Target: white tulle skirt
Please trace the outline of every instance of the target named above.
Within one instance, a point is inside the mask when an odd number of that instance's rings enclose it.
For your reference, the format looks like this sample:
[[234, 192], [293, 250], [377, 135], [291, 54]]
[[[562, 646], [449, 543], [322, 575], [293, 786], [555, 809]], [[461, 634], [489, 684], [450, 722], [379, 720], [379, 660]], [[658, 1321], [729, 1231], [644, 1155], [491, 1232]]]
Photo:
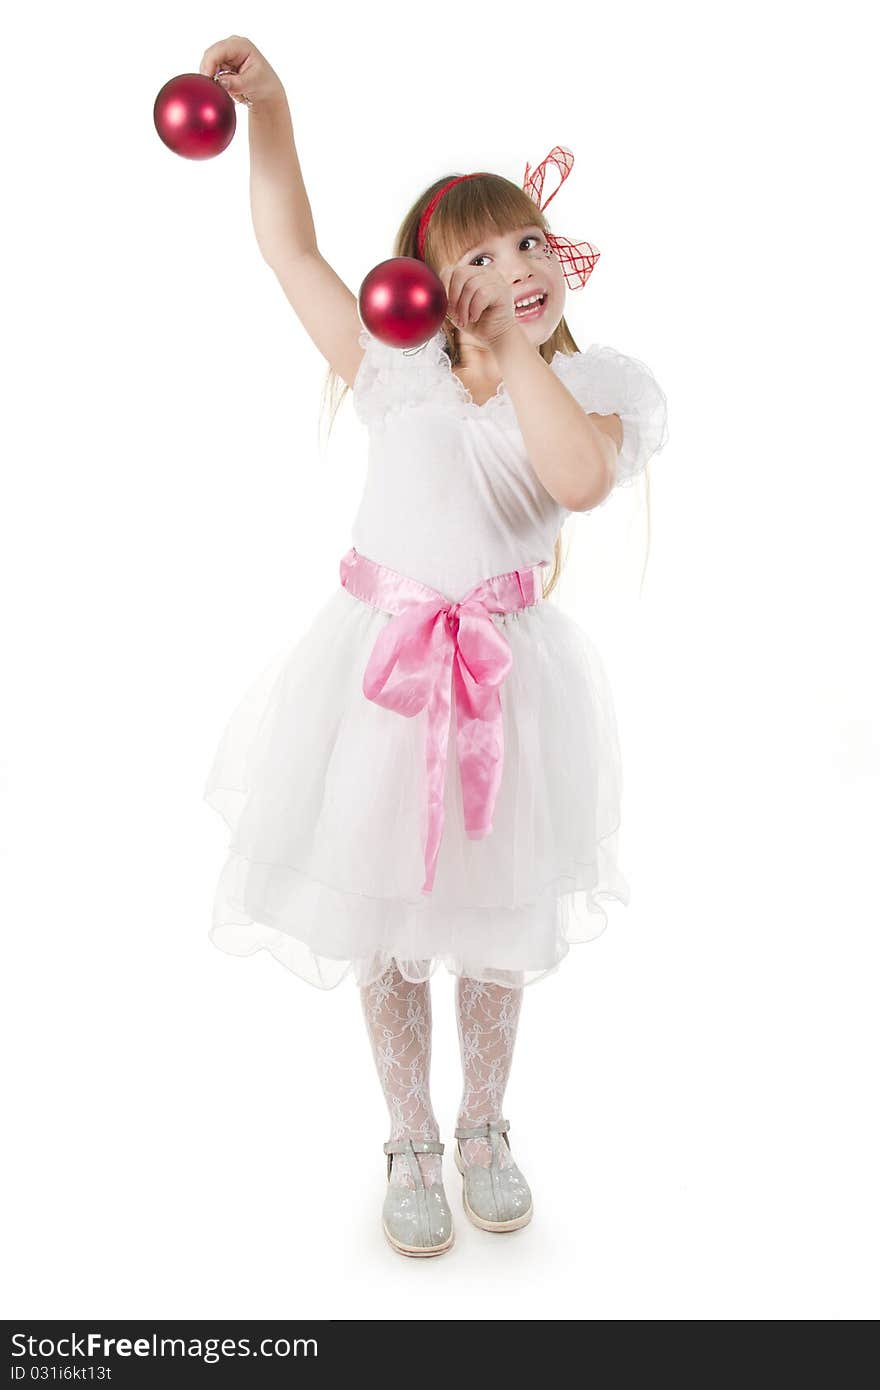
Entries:
[[450, 972], [489, 982], [526, 985], [554, 971], [573, 943], [595, 939], [607, 923], [603, 900], [629, 901], [629, 889], [617, 862], [621, 775], [617, 728], [604, 666], [587, 634], [549, 601], [495, 617], [511, 646], [512, 666], [501, 688], [504, 737], [503, 773], [490, 834], [474, 841], [466, 836], [453, 730], [450, 735], [445, 794], [445, 821], [432, 894], [423, 894], [426, 809], [425, 712], [409, 718], [372, 702], [361, 689], [364, 670], [381, 625], [391, 618], [340, 586], [318, 612], [306, 632], [263, 671], [233, 713], [217, 749], [204, 797], [224, 817], [232, 836], [217, 889], [210, 938], [220, 949], [239, 956], [265, 950], [316, 987], [332, 988], [349, 973], [360, 986], [377, 978], [394, 959], [408, 980], [427, 980], [441, 960]]

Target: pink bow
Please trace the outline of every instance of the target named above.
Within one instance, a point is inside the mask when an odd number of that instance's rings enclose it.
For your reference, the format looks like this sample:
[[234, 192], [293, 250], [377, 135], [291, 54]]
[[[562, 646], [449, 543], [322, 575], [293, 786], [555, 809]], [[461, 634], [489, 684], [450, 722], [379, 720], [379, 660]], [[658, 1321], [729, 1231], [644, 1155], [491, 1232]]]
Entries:
[[461, 776], [465, 830], [472, 840], [490, 834], [496, 797], [501, 782], [504, 748], [500, 687], [512, 664], [511, 647], [491, 615], [515, 613], [543, 599], [542, 572], [546, 560], [481, 580], [456, 603], [430, 586], [361, 554], [353, 545], [340, 561], [340, 582], [351, 595], [389, 615], [376, 638], [361, 681], [364, 694], [375, 703], [409, 717], [427, 709], [426, 754], [428, 800], [423, 893], [431, 893], [444, 822], [444, 792], [452, 693], [456, 703], [456, 748]]
[[413, 604], [382, 627], [364, 672], [363, 691], [373, 702], [411, 718], [427, 707], [426, 759], [428, 788], [428, 823], [425, 850], [426, 877], [421, 891], [431, 892], [444, 822], [444, 794], [452, 688], [456, 696], [456, 748], [461, 778], [465, 826], [469, 838], [481, 838], [491, 832], [494, 806], [503, 768], [503, 726], [499, 688], [512, 664], [511, 647], [492, 620], [480, 585], [459, 603], [430, 599]]

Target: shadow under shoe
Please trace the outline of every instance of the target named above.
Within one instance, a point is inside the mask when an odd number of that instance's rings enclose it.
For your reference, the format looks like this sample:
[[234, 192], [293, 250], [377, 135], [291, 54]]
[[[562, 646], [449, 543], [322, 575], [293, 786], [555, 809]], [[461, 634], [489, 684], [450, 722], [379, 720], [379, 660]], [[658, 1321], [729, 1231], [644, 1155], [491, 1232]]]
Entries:
[[[454, 1154], [456, 1164], [463, 1178], [463, 1201], [466, 1213], [473, 1224], [481, 1229], [493, 1232], [504, 1232], [518, 1229], [528, 1224], [533, 1214], [532, 1196], [528, 1183], [515, 1162], [500, 1167], [501, 1141], [510, 1149], [507, 1133], [509, 1121], [501, 1119], [470, 1128], [460, 1127], [455, 1129], [456, 1146]], [[490, 1165], [465, 1164], [461, 1149], [460, 1139], [487, 1138], [492, 1148]]]
[[[402, 1138], [386, 1142], [382, 1148], [388, 1157], [387, 1175], [389, 1180], [382, 1211], [383, 1228], [390, 1243], [400, 1253], [410, 1256], [429, 1256], [441, 1254], [452, 1246], [454, 1239], [453, 1220], [442, 1182], [426, 1186], [416, 1153], [443, 1153], [445, 1145], [440, 1141]], [[415, 1184], [412, 1188], [390, 1182], [393, 1160], [392, 1155], [404, 1153]]]

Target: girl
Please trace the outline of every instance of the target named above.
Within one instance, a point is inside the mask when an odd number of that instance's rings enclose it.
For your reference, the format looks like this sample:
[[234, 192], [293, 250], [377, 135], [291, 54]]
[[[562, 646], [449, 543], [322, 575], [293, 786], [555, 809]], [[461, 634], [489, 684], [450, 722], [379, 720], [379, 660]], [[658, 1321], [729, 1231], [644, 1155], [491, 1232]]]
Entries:
[[199, 69], [249, 107], [252, 215], [259, 247], [308, 333], [347, 387], [370, 437], [366, 485], [336, 589], [301, 638], [257, 680], [228, 721], [204, 793], [233, 834], [216, 895], [211, 938], [219, 948], [242, 955], [264, 948], [314, 985], [333, 988], [349, 972], [356, 983], [390, 1119], [383, 1229], [396, 1251], [431, 1256], [451, 1248], [455, 1233], [442, 1179], [442, 1144], [430, 1094], [431, 974], [441, 960], [454, 975], [463, 1078], [454, 1149], [467, 1217], [484, 1231], [510, 1231], [529, 1223], [533, 1208], [529, 1186], [513, 1157], [503, 1107], [524, 987], [554, 971], [573, 942], [596, 937], [606, 923], [603, 899], [628, 900], [628, 887], [615, 859], [622, 782], [614, 712], [601, 661], [583, 630], [547, 600], [559, 575], [561, 525], [569, 514], [601, 506], [614, 485], [630, 484], [666, 440], [666, 399], [645, 365], [603, 346], [580, 353], [563, 316], [566, 287], [582, 287], [598, 259], [594, 247], [551, 234], [539, 200], [549, 163], [567, 178], [573, 157], [557, 146], [521, 187], [489, 172], [447, 177], [424, 189], [402, 222], [393, 254], [421, 258], [439, 274], [448, 294], [448, 320], [423, 348], [409, 354], [386, 346], [361, 327], [356, 298], [319, 253], [283, 85], [255, 45], [236, 35], [207, 49]]

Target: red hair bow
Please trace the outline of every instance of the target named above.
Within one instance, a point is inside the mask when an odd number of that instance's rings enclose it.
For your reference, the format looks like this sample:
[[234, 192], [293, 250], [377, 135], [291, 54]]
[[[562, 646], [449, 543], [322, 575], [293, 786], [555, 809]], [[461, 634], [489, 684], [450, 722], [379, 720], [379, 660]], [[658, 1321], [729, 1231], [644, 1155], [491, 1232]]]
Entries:
[[[565, 147], [558, 145], [553, 147], [547, 156], [530, 172], [530, 164], [526, 162], [523, 189], [543, 211], [559, 190], [573, 168], [574, 154]], [[564, 276], [570, 289], [579, 289], [585, 285], [599, 258], [600, 252], [590, 243], [585, 241], [576, 243], [548, 232], [546, 238], [562, 265]], [[542, 203], [542, 196], [546, 171], [549, 165], [554, 165], [561, 178], [557, 187]]]

